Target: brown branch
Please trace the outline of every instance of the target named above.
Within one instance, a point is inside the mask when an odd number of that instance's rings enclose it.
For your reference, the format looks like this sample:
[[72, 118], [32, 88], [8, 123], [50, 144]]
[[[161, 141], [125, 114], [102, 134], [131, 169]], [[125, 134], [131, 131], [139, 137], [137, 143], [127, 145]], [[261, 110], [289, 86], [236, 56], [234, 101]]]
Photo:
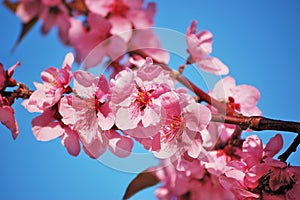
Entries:
[[29, 89], [27, 86], [22, 83], [18, 83], [17, 85], [19, 86], [16, 90], [12, 91], [0, 91], [0, 95], [1, 95], [3, 99], [1, 100], [4, 100], [4, 104], [7, 105], [11, 106], [14, 103], [15, 99], [20, 99], [18, 98], [24, 99], [28, 99], [34, 91], [30, 90]]
[[[200, 100], [205, 102], [213, 106], [213, 107], [217, 108], [220, 113], [226, 113], [226, 111], [227, 107], [225, 103], [220, 102], [212, 97], [208, 94], [199, 88], [185, 77], [183, 75], [179, 74], [176, 76], [176, 80], [183, 84], [185, 86], [196, 94], [200, 99]], [[170, 72], [172, 70], [168, 68]]]
[[222, 122], [230, 124], [234, 124], [239, 126], [244, 130], [248, 128], [257, 131], [270, 130], [274, 130], [290, 132], [294, 132], [298, 134], [291, 145], [287, 148], [285, 152], [281, 154], [278, 158], [279, 159], [284, 162], [288, 159], [287, 158], [291, 155], [291, 153], [296, 151], [298, 146], [300, 143], [300, 124], [299, 122], [295, 122], [271, 119], [260, 116], [249, 116], [251, 117], [243, 116], [227, 116], [215, 114], [213, 115], [212, 116], [212, 121], [217, 122]]

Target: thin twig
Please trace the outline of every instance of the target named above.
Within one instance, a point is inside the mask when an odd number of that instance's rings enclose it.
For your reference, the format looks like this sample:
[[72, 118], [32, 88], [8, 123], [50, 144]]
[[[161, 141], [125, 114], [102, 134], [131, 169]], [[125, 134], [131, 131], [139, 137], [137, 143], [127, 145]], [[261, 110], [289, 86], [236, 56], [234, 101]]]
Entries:
[[295, 153], [300, 142], [300, 134], [298, 134], [292, 143], [286, 150], [286, 151], [282, 153], [282, 154], [278, 156], [278, 160], [279, 159], [283, 162], [285, 162], [288, 158], [294, 151]]

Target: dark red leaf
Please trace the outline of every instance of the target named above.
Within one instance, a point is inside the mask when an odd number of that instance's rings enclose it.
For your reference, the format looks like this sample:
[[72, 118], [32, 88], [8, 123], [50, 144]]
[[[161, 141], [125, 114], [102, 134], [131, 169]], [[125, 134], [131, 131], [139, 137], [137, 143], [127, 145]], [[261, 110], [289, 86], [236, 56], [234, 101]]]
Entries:
[[24, 24], [22, 24], [22, 29], [21, 34], [20, 34], [18, 39], [12, 50], [13, 52], [15, 49], [20, 43], [26, 35], [31, 29], [38, 21], [38, 16], [36, 16], [32, 18], [28, 23]]
[[147, 171], [143, 171], [134, 178], [128, 186], [125, 193], [123, 197], [123, 199], [127, 199], [129, 198], [138, 192], [144, 189], [155, 185], [159, 183], [160, 182], [158, 178], [152, 173]]

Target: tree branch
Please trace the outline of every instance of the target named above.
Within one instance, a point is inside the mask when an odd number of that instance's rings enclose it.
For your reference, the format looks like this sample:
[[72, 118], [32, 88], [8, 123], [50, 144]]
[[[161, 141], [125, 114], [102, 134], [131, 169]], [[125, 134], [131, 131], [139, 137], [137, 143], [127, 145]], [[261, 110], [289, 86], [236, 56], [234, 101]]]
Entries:
[[295, 122], [271, 119], [260, 116], [249, 116], [251, 117], [243, 116], [226, 116], [217, 114], [213, 114], [212, 117], [212, 121], [217, 122], [221, 122], [230, 124], [234, 124], [239, 126], [244, 130], [248, 128], [249, 128], [256, 131], [271, 130], [276, 130], [280, 131], [293, 132], [298, 134], [291, 145], [287, 148], [285, 152], [281, 154], [278, 158], [279, 159], [284, 162], [285, 162], [290, 155], [297, 150], [297, 148], [300, 143], [300, 124], [299, 122]]

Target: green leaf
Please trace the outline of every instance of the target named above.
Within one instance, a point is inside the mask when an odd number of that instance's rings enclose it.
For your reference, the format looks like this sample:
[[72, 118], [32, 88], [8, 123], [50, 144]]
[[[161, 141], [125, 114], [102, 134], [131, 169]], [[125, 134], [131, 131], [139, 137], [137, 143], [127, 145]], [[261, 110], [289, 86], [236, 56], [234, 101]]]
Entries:
[[127, 199], [129, 198], [138, 192], [144, 189], [155, 185], [159, 183], [160, 181], [154, 174], [146, 170], [137, 175], [131, 182], [128, 186], [125, 193], [123, 197], [123, 199]]

